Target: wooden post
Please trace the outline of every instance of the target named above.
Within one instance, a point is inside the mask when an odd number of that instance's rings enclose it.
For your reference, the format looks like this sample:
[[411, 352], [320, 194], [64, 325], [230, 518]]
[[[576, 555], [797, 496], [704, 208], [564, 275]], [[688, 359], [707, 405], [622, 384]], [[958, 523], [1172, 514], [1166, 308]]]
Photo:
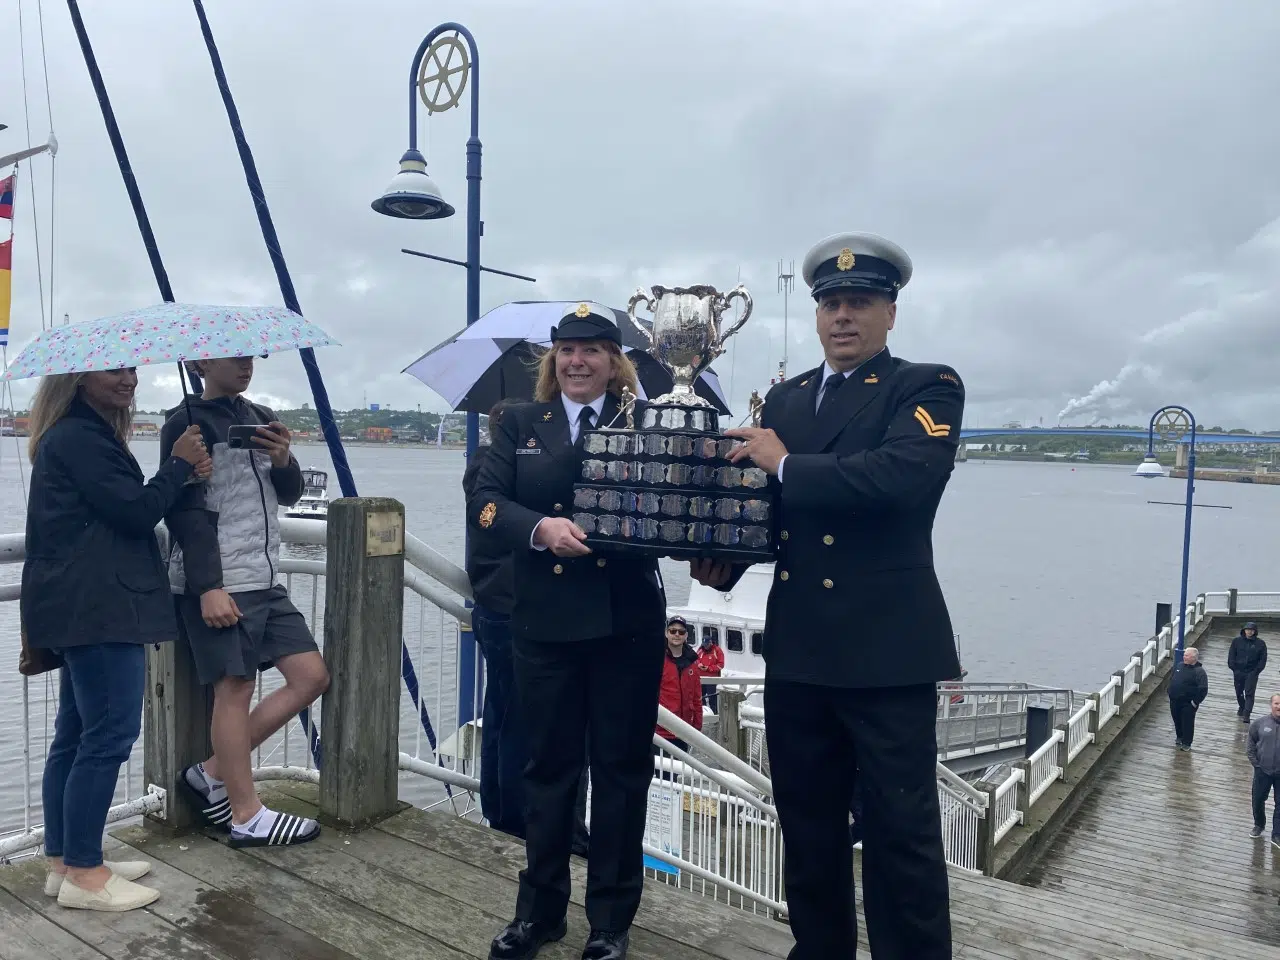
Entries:
[[719, 744], [739, 759], [747, 760], [747, 738], [745, 730], [741, 727], [739, 711], [746, 698], [741, 688], [720, 685], [718, 689], [717, 734]]
[[1022, 770], [1022, 778], [1015, 788], [1015, 802], [1016, 808], [1022, 815], [1022, 821], [1025, 826], [1029, 817], [1031, 784], [1030, 779], [1030, 762], [1023, 759], [1012, 762], [1011, 767]]
[[1060, 770], [1059, 779], [1065, 781], [1070, 747], [1070, 738], [1069, 723], [1063, 723], [1055, 726], [1055, 730], [1059, 731], [1063, 734], [1056, 746], [1056, 763]]
[[146, 693], [144, 703], [144, 789], [151, 784], [167, 789], [166, 809], [147, 816], [147, 822], [175, 830], [184, 830], [197, 826], [201, 822], [196, 812], [179, 796], [178, 779], [187, 766], [205, 760], [211, 755], [210, 720], [212, 705], [212, 686], [201, 686], [197, 678], [189, 642], [179, 620], [178, 635], [175, 642], [146, 647]]
[[994, 875], [995, 848], [996, 850], [995, 835], [998, 826], [995, 822], [996, 812], [996, 787], [988, 784], [981, 784], [980, 787], [985, 791], [987, 798], [986, 816], [978, 821], [977, 838], [977, 866], [985, 876]]
[[1101, 706], [1101, 697], [1097, 692], [1088, 694], [1087, 699], [1093, 702], [1093, 708], [1089, 715], [1088, 724], [1089, 733], [1093, 735], [1095, 744], [1099, 733]]
[[1125, 670], [1114, 671], [1112, 675], [1118, 682], [1117, 691], [1115, 697], [1115, 701], [1118, 707], [1122, 706], [1126, 699], [1126, 693]]
[[402, 503], [390, 498], [341, 498], [330, 503], [327, 518], [327, 560], [324, 655], [332, 682], [323, 700], [320, 810], [325, 819], [352, 826], [365, 825], [398, 810], [399, 717], [404, 575], [404, 509]]
[[1238, 602], [1238, 592], [1237, 588], [1229, 588], [1228, 605], [1228, 614], [1233, 616], [1237, 614]]

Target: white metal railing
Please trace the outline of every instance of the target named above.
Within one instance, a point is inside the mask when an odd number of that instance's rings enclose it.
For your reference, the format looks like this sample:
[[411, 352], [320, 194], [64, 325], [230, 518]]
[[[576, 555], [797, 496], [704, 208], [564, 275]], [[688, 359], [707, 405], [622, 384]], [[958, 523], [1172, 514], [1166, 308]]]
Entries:
[[1098, 696], [1098, 729], [1100, 729], [1119, 712], [1120, 700], [1120, 679], [1113, 676], [1111, 680], [1100, 689]]
[[[1067, 760], [1068, 764], [1076, 759], [1086, 746], [1094, 742], [1095, 738], [1089, 727], [1091, 716], [1095, 709], [1095, 701], [1089, 700], [1074, 714], [1070, 717], [1067, 723]], [[1065, 769], [1061, 772], [1065, 777]]]
[[1027, 758], [1027, 806], [1032, 805], [1039, 799], [1053, 782], [1061, 777], [1063, 769], [1057, 765], [1058, 747], [1064, 736], [1062, 730], [1055, 730], [1046, 741]]
[[[459, 726], [457, 704], [460, 624], [469, 624], [469, 611], [453, 591], [471, 593], [465, 572], [410, 534], [406, 536], [404, 641], [416, 670], [417, 697], [402, 684], [400, 751], [401, 791], [403, 799], [428, 807], [448, 802], [459, 815], [474, 814], [479, 781], [479, 727], [474, 718]], [[40, 780], [57, 710], [57, 671], [29, 679], [6, 672], [0, 675], [0, 698], [11, 702], [21, 695], [23, 735], [20, 762], [13, 762], [0, 742], [0, 784], [21, 783], [21, 797], [16, 801], [4, 795], [0, 808], [0, 860], [37, 849], [43, 840]], [[281, 537], [290, 552], [279, 561], [284, 584], [321, 648], [323, 643], [326, 523], [318, 520], [281, 519]], [[321, 726], [321, 701], [307, 707], [308, 730], [296, 719], [253, 751], [254, 778], [319, 781], [311, 747]], [[142, 778], [142, 736], [120, 774], [108, 822], [114, 823], [159, 809], [166, 794], [152, 792]], [[0, 566], [22, 563], [25, 553], [23, 534], [0, 535]], [[0, 603], [0, 635], [17, 636], [17, 603]], [[255, 704], [284, 682], [275, 670], [258, 675]], [[482, 702], [483, 661], [476, 655], [475, 713]], [[0, 584], [0, 601], [19, 599], [19, 583]], [[160, 526], [157, 533], [164, 545], [166, 532]]]
[[1022, 822], [1022, 814], [1017, 808], [1017, 790], [1024, 778], [1023, 768], [1015, 767], [1010, 771], [1010, 775], [995, 788], [988, 814], [991, 819], [994, 837], [993, 844], [999, 844], [1016, 825]]

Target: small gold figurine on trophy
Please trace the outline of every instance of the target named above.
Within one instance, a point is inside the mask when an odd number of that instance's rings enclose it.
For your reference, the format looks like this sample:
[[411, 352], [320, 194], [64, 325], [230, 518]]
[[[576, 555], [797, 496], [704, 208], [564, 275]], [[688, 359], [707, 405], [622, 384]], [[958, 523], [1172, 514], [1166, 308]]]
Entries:
[[752, 427], [760, 427], [762, 412], [765, 401], [759, 396], [758, 391], [753, 389], [748, 404], [749, 408], [750, 422]]
[[620, 411], [625, 417], [625, 429], [630, 430], [635, 430], [634, 417], [634, 409], [637, 398], [628, 387], [624, 385], [621, 392]]

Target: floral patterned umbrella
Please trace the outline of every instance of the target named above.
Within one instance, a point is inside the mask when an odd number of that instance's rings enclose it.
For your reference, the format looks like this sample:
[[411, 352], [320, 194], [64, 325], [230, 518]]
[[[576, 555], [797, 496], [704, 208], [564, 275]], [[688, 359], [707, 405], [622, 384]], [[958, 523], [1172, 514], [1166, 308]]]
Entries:
[[222, 306], [164, 303], [112, 317], [46, 329], [22, 350], [0, 379], [15, 380], [48, 375], [117, 369], [162, 363], [241, 356], [263, 356], [278, 352], [338, 344], [328, 334], [296, 313], [281, 307], [245, 306]]

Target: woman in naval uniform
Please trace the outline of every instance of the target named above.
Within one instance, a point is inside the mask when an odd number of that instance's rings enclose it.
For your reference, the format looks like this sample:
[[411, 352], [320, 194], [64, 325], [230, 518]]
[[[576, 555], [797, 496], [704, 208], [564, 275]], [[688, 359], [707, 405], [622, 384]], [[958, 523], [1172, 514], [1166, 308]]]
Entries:
[[563, 938], [570, 890], [569, 860], [577, 786], [589, 751], [593, 795], [585, 911], [591, 928], [583, 960], [620, 960], [627, 955], [628, 931], [640, 901], [643, 878], [642, 845], [664, 645], [665, 599], [656, 559], [598, 555], [582, 542], [587, 534], [570, 519], [584, 431], [614, 422], [623, 388], [638, 394], [636, 370], [623, 353], [618, 329], [606, 307], [583, 303], [563, 317], [551, 333], [552, 347], [540, 360], [534, 402], [506, 407], [467, 507], [469, 518], [493, 544], [514, 552], [514, 604], [511, 621], [516, 694], [531, 753], [525, 774], [527, 868], [521, 872], [515, 919], [492, 941], [490, 960], [526, 960], [546, 942]]

